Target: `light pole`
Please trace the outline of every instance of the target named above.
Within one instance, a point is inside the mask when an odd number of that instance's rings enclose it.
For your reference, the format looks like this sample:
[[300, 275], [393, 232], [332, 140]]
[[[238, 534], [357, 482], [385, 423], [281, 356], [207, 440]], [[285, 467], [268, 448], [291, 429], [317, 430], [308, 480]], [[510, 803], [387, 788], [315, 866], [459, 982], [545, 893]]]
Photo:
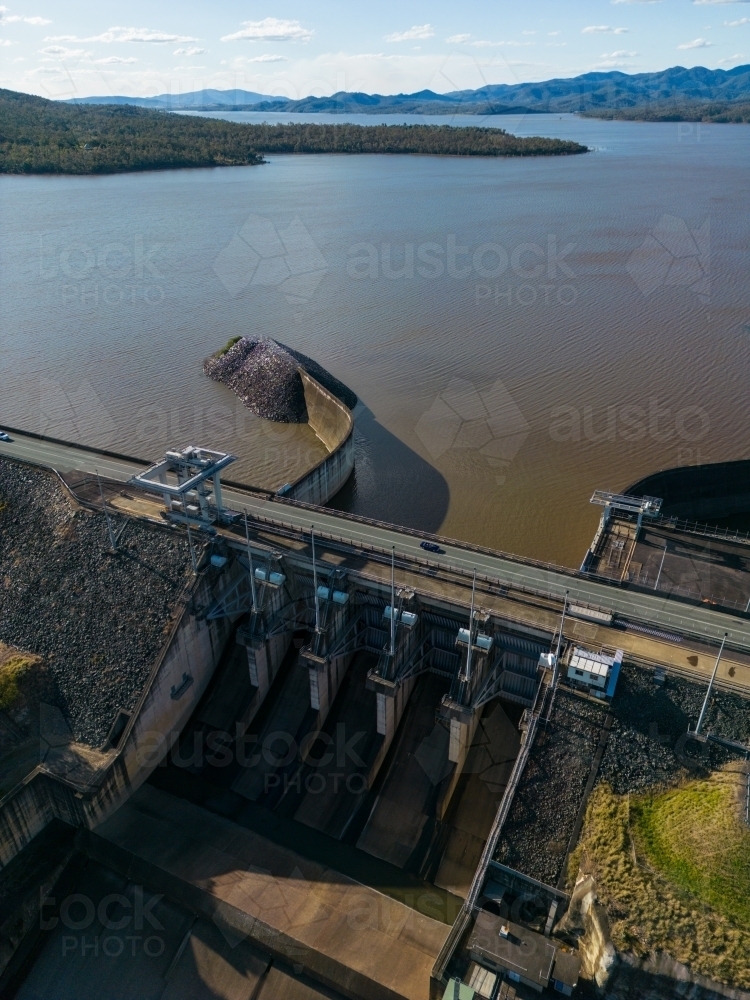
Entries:
[[725, 633], [723, 638], [706, 694], [696, 728], [695, 735], [699, 735], [700, 729], [705, 716], [711, 691], [717, 672], [719, 664], [728, 633]]
[[96, 474], [99, 488], [100, 496], [107, 525], [111, 548], [114, 553], [117, 547], [116, 542], [108, 511], [107, 510], [100, 477], [97, 469]]
[[664, 548], [656, 580], [654, 587], [654, 590], [657, 590], [665, 558], [667, 551], [669, 541], [665, 540]]
[[253, 611], [257, 610], [257, 605], [254, 572], [252, 557], [250, 546], [248, 522], [247, 508], [244, 508], [244, 519], [246, 539], [246, 545], [249, 565], [251, 592], [253, 608]]
[[312, 550], [313, 572], [315, 611], [315, 629], [316, 633], [320, 633], [319, 603], [318, 592], [317, 572], [315, 550], [314, 529], [314, 525], [311, 525], [311, 538]]

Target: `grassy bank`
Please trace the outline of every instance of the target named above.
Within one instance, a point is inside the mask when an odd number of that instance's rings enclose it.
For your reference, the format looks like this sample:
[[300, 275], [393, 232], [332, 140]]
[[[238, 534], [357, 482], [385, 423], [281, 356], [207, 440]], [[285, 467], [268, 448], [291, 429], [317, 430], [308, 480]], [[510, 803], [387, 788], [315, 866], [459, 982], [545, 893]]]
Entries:
[[7, 646], [0, 642], [0, 711], [7, 711], [13, 707], [19, 699], [20, 691], [19, 685], [30, 669], [38, 664], [38, 658], [30, 655], [24, 654]]
[[542, 138], [518, 138], [499, 129], [463, 128], [444, 126], [377, 126], [288, 124], [275, 126], [242, 124], [128, 106], [72, 105], [0, 89], [0, 172], [87, 174], [192, 167], [262, 164], [264, 153], [415, 153], [474, 156], [526, 156], [572, 154], [586, 151], [586, 147], [573, 142]]
[[638, 799], [631, 810], [631, 825], [638, 844], [650, 864], [674, 885], [698, 898], [741, 927], [750, 928], [750, 831], [737, 821], [737, 789], [739, 776], [733, 772], [720, 772], [707, 780], [695, 782], [659, 795]]
[[599, 894], [609, 913], [613, 942], [618, 949], [641, 955], [662, 950], [700, 974], [743, 988], [750, 988], [750, 832], [740, 824], [737, 794], [740, 777], [734, 767], [672, 790], [638, 797], [616, 796], [607, 784], [599, 785], [591, 797], [579, 846], [571, 859], [570, 874], [572, 880], [579, 869], [596, 877]]

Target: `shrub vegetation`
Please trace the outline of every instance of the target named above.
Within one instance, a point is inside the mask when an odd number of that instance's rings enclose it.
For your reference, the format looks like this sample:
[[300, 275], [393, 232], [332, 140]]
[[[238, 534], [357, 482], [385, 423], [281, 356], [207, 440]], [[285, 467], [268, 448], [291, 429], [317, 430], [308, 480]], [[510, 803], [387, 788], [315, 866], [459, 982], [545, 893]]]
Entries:
[[579, 869], [596, 877], [599, 895], [609, 913], [613, 943], [619, 949], [641, 956], [662, 950], [706, 977], [746, 989], [750, 986], [750, 831], [740, 822], [738, 792], [745, 780], [735, 763], [703, 780], [691, 781], [677, 788], [636, 797], [619, 796], [604, 782], [593, 791], [588, 807], [581, 840], [570, 861], [569, 881], [572, 885]]

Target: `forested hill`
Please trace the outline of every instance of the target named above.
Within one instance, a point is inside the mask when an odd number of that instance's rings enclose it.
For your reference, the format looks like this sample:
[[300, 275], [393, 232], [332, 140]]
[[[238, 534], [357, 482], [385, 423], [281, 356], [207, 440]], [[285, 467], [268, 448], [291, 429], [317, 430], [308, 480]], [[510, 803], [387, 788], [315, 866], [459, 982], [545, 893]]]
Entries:
[[468, 156], [527, 156], [581, 153], [587, 151], [587, 147], [575, 142], [541, 137], [517, 137], [499, 128], [461, 127], [442, 125], [381, 125], [365, 126], [349, 124], [300, 124], [252, 125], [240, 126], [251, 131], [255, 150], [264, 153], [407, 153]]
[[498, 129], [434, 126], [278, 125], [248, 125], [128, 106], [72, 105], [0, 89], [0, 173], [104, 173], [172, 168], [260, 164], [264, 153], [410, 153], [477, 156], [525, 156], [585, 153], [586, 147], [574, 142], [543, 138], [518, 138]]
[[104, 173], [197, 166], [255, 164], [263, 161], [240, 127], [223, 121], [178, 115], [128, 106], [77, 106], [6, 90], [0, 90], [0, 171], [16, 173]]
[[713, 102], [655, 103], [651, 105], [613, 109], [605, 109], [584, 112], [582, 116], [613, 120], [664, 122], [746, 123], [750, 123], [750, 102]]

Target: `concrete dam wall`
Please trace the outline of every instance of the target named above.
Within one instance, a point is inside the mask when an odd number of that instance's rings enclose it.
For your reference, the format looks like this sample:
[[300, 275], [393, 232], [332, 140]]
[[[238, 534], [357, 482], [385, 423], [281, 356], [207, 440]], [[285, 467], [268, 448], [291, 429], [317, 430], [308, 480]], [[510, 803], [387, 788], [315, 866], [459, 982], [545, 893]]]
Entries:
[[750, 512], [750, 459], [729, 462], [673, 468], [660, 471], [638, 481], [627, 488], [624, 493], [634, 496], [653, 496], [663, 498], [662, 514], [692, 520], [701, 520], [727, 517], [737, 514]]
[[169, 749], [204, 694], [233, 628], [228, 619], [207, 622], [196, 615], [196, 609], [211, 602], [219, 588], [226, 586], [238, 569], [234, 566], [221, 574], [209, 566], [195, 579], [170, 636], [165, 641], [140, 698], [113, 747], [97, 750], [80, 743], [61, 743], [19, 784], [0, 801], [0, 867], [4, 866], [55, 817], [75, 826], [92, 828], [113, 812], [144, 782]]
[[287, 498], [319, 506], [324, 504], [340, 490], [352, 472], [354, 465], [353, 419], [349, 408], [306, 372], [300, 369], [310, 427], [325, 446], [329, 453], [321, 462], [294, 482], [283, 487], [277, 492]]

